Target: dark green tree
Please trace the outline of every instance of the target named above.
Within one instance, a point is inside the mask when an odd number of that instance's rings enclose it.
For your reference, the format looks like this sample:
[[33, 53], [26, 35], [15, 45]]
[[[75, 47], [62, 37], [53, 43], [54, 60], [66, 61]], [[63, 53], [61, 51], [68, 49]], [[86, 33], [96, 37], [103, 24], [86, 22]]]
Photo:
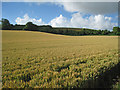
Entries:
[[31, 30], [29, 31], [37, 30], [37, 25], [33, 24], [32, 22], [28, 22], [23, 29], [26, 30]]
[[102, 35], [108, 35], [109, 33], [110, 32], [106, 29], [107, 30], [102, 30]]
[[113, 33], [116, 35], [120, 35], [120, 28], [118, 27], [113, 27]]
[[6, 19], [2, 18], [1, 23], [2, 21], [2, 29], [4, 30], [8, 30], [12, 29], [10, 22]]

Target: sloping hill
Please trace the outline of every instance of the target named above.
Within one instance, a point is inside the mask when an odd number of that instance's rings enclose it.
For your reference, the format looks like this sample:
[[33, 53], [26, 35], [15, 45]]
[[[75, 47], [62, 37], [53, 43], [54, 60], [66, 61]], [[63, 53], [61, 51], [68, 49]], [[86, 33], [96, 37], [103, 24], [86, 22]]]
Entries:
[[63, 87], [94, 87], [93, 84], [87, 83], [89, 84], [85, 83], [92, 79], [93, 80], [97, 78], [97, 77], [113, 67], [118, 64], [118, 51], [117, 53], [118, 47], [118, 37], [116, 36], [72, 36], [58, 35], [40, 32], [26, 31], [17, 31], [3, 30], [2, 33], [2, 41], [3, 39], [2, 46], [2, 61], [2, 73], [3, 77], [2, 78], [3, 88], [12, 87], [18, 87], [22, 88], [27, 87], [41, 88], [46, 87], [52, 88]]

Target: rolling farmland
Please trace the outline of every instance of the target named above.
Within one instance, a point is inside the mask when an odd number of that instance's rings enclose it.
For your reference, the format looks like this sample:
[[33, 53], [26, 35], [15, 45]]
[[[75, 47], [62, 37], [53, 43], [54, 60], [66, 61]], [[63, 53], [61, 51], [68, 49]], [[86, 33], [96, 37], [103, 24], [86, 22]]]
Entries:
[[15, 31], [3, 30], [2, 33], [2, 78], [3, 88], [12, 87], [24, 88], [25, 87], [44, 88], [48, 88], [75, 87], [93, 87], [88, 85], [90, 85], [90, 83], [86, 83], [90, 80], [93, 80], [99, 77], [99, 76], [119, 63], [118, 58], [118, 36], [72, 36], [58, 35], [45, 33], [41, 32], [25, 31]]

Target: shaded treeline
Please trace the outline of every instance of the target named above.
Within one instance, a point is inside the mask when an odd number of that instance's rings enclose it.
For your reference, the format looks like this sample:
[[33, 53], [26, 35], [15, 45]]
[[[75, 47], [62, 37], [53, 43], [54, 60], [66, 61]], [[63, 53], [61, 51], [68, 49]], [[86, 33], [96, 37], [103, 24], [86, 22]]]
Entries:
[[2, 23], [1, 28], [2, 26], [2, 30], [22, 30], [33, 31], [37, 31], [51, 33], [55, 34], [68, 35], [74, 36], [89, 35], [120, 35], [120, 28], [118, 27], [113, 27], [113, 31], [105, 30], [98, 30], [83, 28], [59, 28], [61, 27], [57, 28], [53, 27], [49, 25], [44, 25], [40, 26], [36, 25], [31, 22], [29, 22], [25, 25], [20, 25], [14, 24], [16, 25], [10, 24], [10, 22], [6, 19], [2, 19], [1, 21]]

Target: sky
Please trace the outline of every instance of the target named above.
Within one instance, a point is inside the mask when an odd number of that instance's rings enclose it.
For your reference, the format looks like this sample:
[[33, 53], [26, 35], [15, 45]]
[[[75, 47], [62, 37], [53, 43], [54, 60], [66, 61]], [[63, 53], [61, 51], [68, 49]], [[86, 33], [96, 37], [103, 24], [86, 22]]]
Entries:
[[6, 18], [7, 19], [13, 24], [19, 24], [23, 25], [30, 21], [38, 25], [50, 25], [54, 27], [65, 27], [84, 28], [98, 29], [106, 30], [104, 29], [113, 30], [111, 29], [115, 26], [118, 26], [118, 2], [57, 2], [54, 0], [53, 1], [51, 0], [51, 2], [7, 2], [2, 2], [2, 18]]

